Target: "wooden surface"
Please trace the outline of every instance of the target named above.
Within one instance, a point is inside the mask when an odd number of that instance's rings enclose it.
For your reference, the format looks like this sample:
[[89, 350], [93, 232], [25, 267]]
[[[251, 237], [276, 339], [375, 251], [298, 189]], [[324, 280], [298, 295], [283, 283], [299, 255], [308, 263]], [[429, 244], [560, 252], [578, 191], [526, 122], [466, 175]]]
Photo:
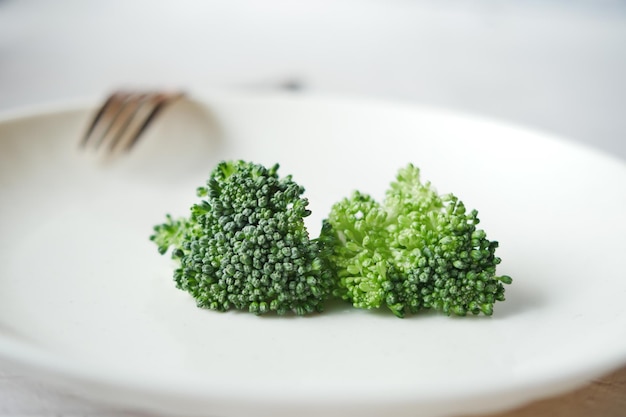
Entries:
[[595, 380], [588, 386], [567, 394], [533, 403], [511, 411], [479, 417], [626, 417], [626, 366], [621, 369], [605, 377]]

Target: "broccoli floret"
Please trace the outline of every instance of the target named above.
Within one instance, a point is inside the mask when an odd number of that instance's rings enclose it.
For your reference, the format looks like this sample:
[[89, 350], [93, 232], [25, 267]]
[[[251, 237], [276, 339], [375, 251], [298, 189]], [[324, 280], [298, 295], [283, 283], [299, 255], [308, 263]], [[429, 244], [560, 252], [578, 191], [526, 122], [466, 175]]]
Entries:
[[190, 218], [175, 220], [169, 215], [165, 224], [157, 225], [151, 238], [158, 246], [160, 254], [173, 247], [172, 255], [180, 264], [173, 274], [177, 288], [190, 292], [200, 307], [221, 311], [240, 308], [259, 315], [271, 311], [281, 314], [291, 311], [299, 315], [320, 311], [332, 288], [334, 279], [321, 253], [321, 246], [317, 239], [310, 239], [303, 219], [310, 215], [307, 199], [302, 197], [305, 189], [293, 181], [291, 176], [278, 178], [278, 163], [271, 168], [245, 161], [223, 161], [212, 171], [205, 187], [199, 187], [197, 194], [203, 200], [192, 206]]
[[334, 269], [337, 281], [333, 294], [351, 301], [356, 308], [370, 308], [379, 307], [384, 301], [390, 286], [387, 274], [392, 253], [387, 244], [389, 237], [387, 226], [387, 214], [381, 205], [370, 196], [356, 191], [350, 199], [344, 199], [333, 206], [328, 219], [324, 220], [320, 238], [330, 265]]
[[324, 242], [330, 263], [336, 271], [338, 281], [334, 294], [353, 303], [354, 307], [371, 309], [386, 305], [398, 318], [427, 308], [462, 316], [468, 313], [492, 315], [494, 302], [504, 300], [504, 284], [512, 283], [510, 276], [496, 276], [496, 267], [501, 261], [494, 253], [499, 243], [487, 240], [485, 231], [476, 228], [479, 221], [476, 210], [468, 211], [455, 195], [439, 195], [431, 184], [421, 182], [419, 169], [411, 164], [399, 171], [396, 179], [391, 185], [382, 204], [377, 202], [370, 196], [358, 192], [334, 205], [323, 226], [320, 240]]
[[[169, 214], [167, 214], [165, 223], [158, 225], [154, 227], [154, 235], [151, 236], [151, 240], [157, 244], [159, 253], [164, 255], [170, 247], [179, 248], [181, 247], [183, 238], [186, 232], [187, 232], [194, 228], [195, 224], [188, 219], [184, 218], [175, 219]], [[172, 256], [175, 258], [180, 257], [180, 252], [174, 251]]]

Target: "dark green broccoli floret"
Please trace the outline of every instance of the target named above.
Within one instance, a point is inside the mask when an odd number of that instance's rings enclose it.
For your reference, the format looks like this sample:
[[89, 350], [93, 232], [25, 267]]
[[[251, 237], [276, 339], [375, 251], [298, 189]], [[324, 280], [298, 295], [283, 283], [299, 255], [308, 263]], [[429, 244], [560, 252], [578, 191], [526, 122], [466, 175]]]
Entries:
[[452, 195], [439, 195], [430, 183], [421, 183], [419, 169], [410, 165], [400, 171], [387, 193], [382, 205], [371, 197], [358, 192], [334, 205], [323, 226], [320, 240], [324, 242], [331, 265], [335, 268], [338, 280], [334, 294], [350, 301], [358, 308], [377, 308], [385, 305], [400, 317], [427, 308], [463, 316], [468, 313], [492, 315], [494, 302], [504, 300], [504, 285], [511, 282], [510, 276], [496, 276], [496, 267], [501, 261], [494, 253], [499, 243], [487, 240], [485, 232], [475, 227], [479, 222], [476, 210], [468, 212], [462, 202]]
[[151, 238], [159, 247], [159, 252], [164, 253], [172, 246], [172, 257], [181, 263], [173, 274], [177, 287], [189, 292], [197, 301], [198, 306], [215, 310], [242, 309], [258, 314], [274, 311], [281, 314], [291, 311], [299, 315], [322, 310], [322, 304], [329, 294], [334, 281], [329, 269], [325, 265], [317, 239], [310, 239], [303, 220], [310, 215], [307, 199], [302, 197], [304, 188], [293, 181], [291, 176], [278, 178], [278, 164], [270, 168], [244, 161], [221, 162], [211, 173], [206, 186], [198, 189], [198, 196], [204, 199], [192, 207], [190, 219], [174, 220], [168, 215], [167, 222], [154, 228], [155, 233]]

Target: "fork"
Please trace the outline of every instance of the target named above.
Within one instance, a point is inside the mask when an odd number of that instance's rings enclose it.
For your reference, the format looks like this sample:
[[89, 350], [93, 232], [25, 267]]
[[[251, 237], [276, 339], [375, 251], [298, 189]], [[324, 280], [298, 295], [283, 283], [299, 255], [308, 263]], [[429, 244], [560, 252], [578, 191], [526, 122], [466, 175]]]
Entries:
[[163, 111], [167, 106], [184, 96], [184, 92], [178, 91], [167, 92], [163, 91], [128, 91], [120, 90], [112, 93], [97, 111], [80, 143], [81, 148], [89, 146], [97, 149], [103, 146], [107, 147], [109, 152], [113, 153], [117, 151], [128, 151], [137, 143], [140, 137], [159, 113]]

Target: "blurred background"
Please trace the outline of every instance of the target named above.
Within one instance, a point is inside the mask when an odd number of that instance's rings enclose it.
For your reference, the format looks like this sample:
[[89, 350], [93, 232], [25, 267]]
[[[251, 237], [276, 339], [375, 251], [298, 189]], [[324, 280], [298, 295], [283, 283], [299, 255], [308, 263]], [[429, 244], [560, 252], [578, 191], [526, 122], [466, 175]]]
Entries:
[[[78, 99], [100, 100], [115, 87], [177, 86], [199, 94], [217, 89], [246, 91], [291, 90], [295, 94], [329, 94], [397, 100], [445, 108], [498, 119], [554, 134], [626, 160], [626, 0], [214, 0], [0, 0], [0, 111]], [[75, 416], [114, 415], [78, 401], [69, 393], [54, 393], [44, 385], [0, 369], [0, 415]]]
[[626, 159], [626, 0], [297, 0], [118, 0], [98, 1], [64, 0], [0, 0], [0, 110], [77, 98], [100, 99], [113, 88], [123, 86], [179, 86], [196, 93], [218, 89], [248, 90], [296, 87], [301, 92], [363, 96], [416, 102], [496, 118], [563, 136]]

